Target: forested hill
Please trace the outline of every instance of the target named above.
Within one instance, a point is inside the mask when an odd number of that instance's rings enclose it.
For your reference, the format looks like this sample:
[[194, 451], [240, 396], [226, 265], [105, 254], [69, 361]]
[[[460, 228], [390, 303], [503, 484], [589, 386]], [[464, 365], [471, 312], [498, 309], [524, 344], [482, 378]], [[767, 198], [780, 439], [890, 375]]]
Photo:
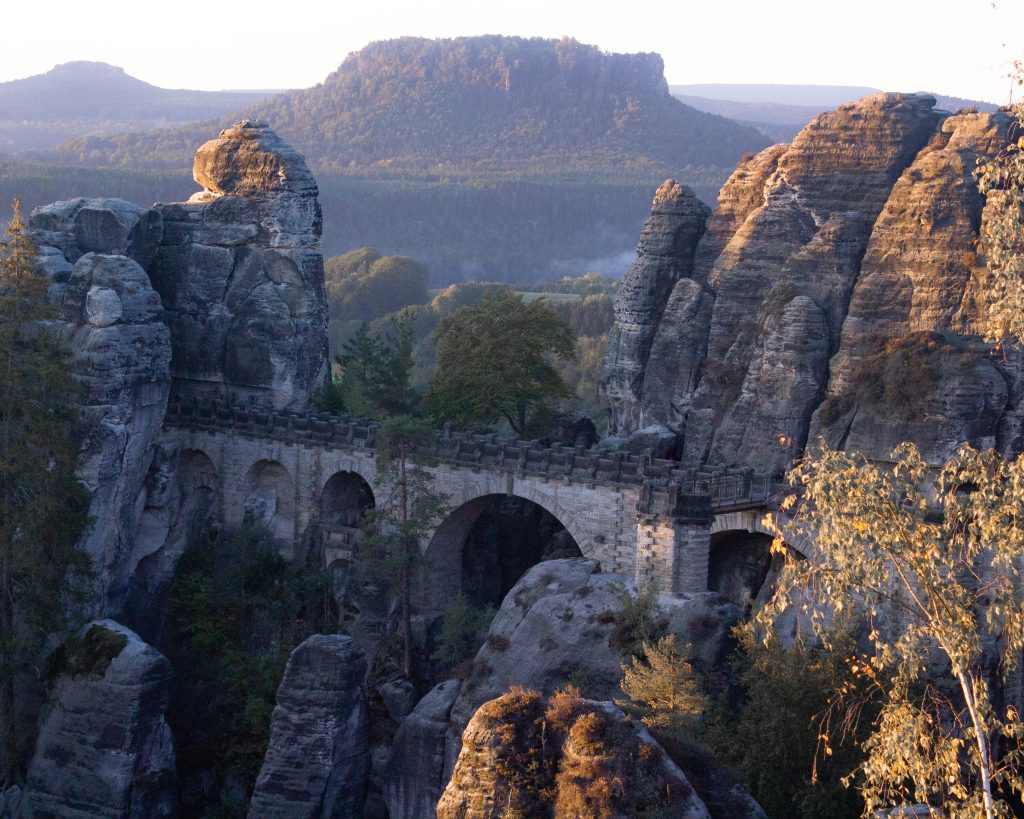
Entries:
[[417, 258], [430, 269], [435, 287], [472, 278], [522, 283], [597, 270], [614, 276], [625, 272], [655, 189], [669, 176], [688, 184], [709, 204], [743, 155], [767, 146], [770, 141], [756, 130], [685, 105], [670, 95], [658, 54], [616, 55], [573, 41], [487, 36], [441, 40], [410, 38], [374, 43], [347, 57], [339, 69], [314, 88], [286, 92], [213, 120], [144, 133], [76, 138], [54, 150], [20, 157], [34, 162], [0, 176], [0, 206], [18, 193], [30, 207], [49, 200], [58, 189], [62, 197], [91, 194], [84, 184], [101, 167], [112, 178], [133, 177], [129, 188], [143, 205], [166, 196], [169, 190], [195, 190], [190, 179], [195, 148], [241, 118], [262, 118], [306, 157], [319, 182], [324, 216], [324, 249], [331, 255], [371, 244], [385, 253]]
[[12, 153], [24, 150], [50, 148], [70, 138], [88, 134], [107, 134], [177, 125], [218, 116], [252, 104], [267, 95], [259, 92], [215, 92], [164, 89], [130, 76], [122, 69], [105, 63], [78, 61], [59, 65], [46, 73], [12, 81], [0, 83], [0, 152]]
[[[345, 171], [354, 167], [381, 166], [435, 170], [438, 166], [482, 165], [481, 170], [509, 171], [508, 162], [523, 172], [553, 163], [584, 171], [643, 167], [651, 175], [675, 173], [688, 166], [731, 168], [744, 153], [764, 147], [768, 141], [753, 129], [689, 107], [670, 96], [660, 56], [653, 54], [609, 54], [575, 41], [489, 36], [439, 40], [407, 38], [374, 43], [348, 56], [339, 69], [314, 88], [285, 92], [218, 121], [217, 125], [246, 116], [265, 118], [321, 172]], [[153, 133], [73, 140], [49, 156], [56, 161], [132, 167], [187, 167], [197, 144], [217, 128], [209, 123]]]

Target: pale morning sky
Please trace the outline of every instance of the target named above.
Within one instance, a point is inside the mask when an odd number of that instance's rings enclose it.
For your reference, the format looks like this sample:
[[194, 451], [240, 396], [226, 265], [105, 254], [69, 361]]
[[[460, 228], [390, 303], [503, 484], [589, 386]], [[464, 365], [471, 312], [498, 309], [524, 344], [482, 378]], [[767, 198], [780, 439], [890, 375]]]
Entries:
[[350, 53], [371, 41], [407, 35], [437, 37], [488, 34], [557, 37], [567, 35], [614, 52], [656, 51], [664, 57], [669, 83], [805, 83], [862, 85], [894, 90], [924, 90], [1003, 103], [1007, 100], [1011, 62], [1024, 56], [1024, 0], [960, 0], [620, 0], [616, 2], [545, 0], [465, 0], [454, 2], [265, 0], [146, 3], [130, 0], [49, 0], [5, 3], [3, 29], [0, 33], [0, 82], [40, 73], [56, 64], [78, 59], [105, 61], [123, 67], [128, 73], [163, 87], [219, 89], [308, 87], [320, 81]]

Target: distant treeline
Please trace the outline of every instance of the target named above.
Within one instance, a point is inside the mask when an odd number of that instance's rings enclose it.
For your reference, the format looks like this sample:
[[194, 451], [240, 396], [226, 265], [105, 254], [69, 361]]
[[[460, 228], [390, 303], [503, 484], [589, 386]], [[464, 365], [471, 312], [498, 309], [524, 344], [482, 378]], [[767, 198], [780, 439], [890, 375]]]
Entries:
[[[324, 215], [324, 255], [334, 255], [371, 244], [385, 253], [413, 257], [432, 271], [432, 287], [475, 278], [527, 284], [591, 270], [620, 275], [626, 269], [658, 182], [639, 179], [564, 174], [547, 179], [453, 174], [356, 173], [318, 176]], [[144, 205], [185, 199], [198, 189], [187, 171], [95, 169], [0, 160], [0, 217], [7, 221], [11, 199], [20, 195], [27, 209], [74, 196], [115, 196]], [[712, 168], [695, 168], [689, 180], [704, 200], [712, 203], [726, 172]]]

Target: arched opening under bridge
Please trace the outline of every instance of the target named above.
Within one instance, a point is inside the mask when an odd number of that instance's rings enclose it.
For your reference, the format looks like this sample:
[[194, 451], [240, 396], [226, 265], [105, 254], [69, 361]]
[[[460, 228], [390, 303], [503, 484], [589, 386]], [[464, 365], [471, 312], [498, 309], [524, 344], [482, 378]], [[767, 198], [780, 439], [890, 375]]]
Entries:
[[543, 560], [582, 556], [579, 546], [562, 521], [537, 502], [516, 496], [501, 494], [486, 494], [464, 503], [452, 510], [436, 531], [427, 549], [423, 588], [424, 609], [439, 614], [449, 600], [462, 593], [476, 606], [499, 606], [507, 593], [528, 570]]

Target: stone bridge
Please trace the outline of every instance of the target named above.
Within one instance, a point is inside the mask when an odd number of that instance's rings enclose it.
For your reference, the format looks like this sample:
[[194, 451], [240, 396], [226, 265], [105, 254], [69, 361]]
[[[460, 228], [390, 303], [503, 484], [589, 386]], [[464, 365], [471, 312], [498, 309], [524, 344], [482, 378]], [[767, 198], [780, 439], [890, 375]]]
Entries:
[[[724, 528], [749, 532], [764, 531], [759, 522], [777, 487], [777, 479], [741, 471], [710, 472], [683, 468], [678, 462], [637, 455], [532, 442], [496, 436], [457, 433], [439, 430], [429, 452], [434, 486], [446, 496], [449, 512], [424, 547], [429, 571], [422, 602], [426, 610], [438, 610], [461, 589], [462, 547], [473, 525], [496, 496], [516, 496], [536, 503], [556, 518], [571, 535], [584, 555], [599, 560], [603, 569], [635, 577], [639, 583], [653, 582], [662, 593], [680, 594], [707, 590], [712, 535]], [[228, 525], [240, 525], [248, 514], [264, 521], [285, 555], [293, 559], [312, 544], [322, 546], [326, 564], [350, 559], [362, 512], [382, 502], [392, 488], [379, 478], [376, 465], [376, 423], [349, 417], [235, 406], [226, 402], [171, 401], [165, 421], [166, 433], [176, 440], [185, 469], [213, 493], [217, 516]]]

